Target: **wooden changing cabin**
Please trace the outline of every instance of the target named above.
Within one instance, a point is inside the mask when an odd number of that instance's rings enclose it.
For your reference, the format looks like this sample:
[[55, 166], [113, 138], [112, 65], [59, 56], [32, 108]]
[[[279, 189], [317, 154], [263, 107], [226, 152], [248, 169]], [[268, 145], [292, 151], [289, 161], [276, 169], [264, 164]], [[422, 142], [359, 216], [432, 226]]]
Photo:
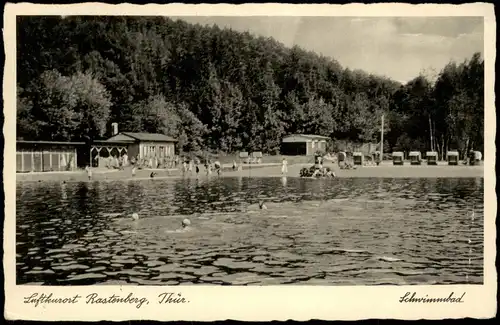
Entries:
[[410, 163], [412, 165], [420, 165], [421, 163], [421, 153], [417, 151], [412, 151], [409, 153]]
[[459, 153], [456, 151], [448, 151], [447, 153], [447, 157], [448, 165], [458, 165], [459, 157]]
[[428, 151], [430, 152], [426, 152], [427, 165], [437, 165], [438, 156], [437, 152], [433, 151]]
[[353, 155], [353, 161], [354, 165], [363, 165], [364, 158], [363, 153], [359, 152], [354, 152]]
[[404, 156], [403, 152], [393, 152], [392, 155], [393, 165], [404, 165]]
[[79, 148], [84, 146], [85, 142], [65, 142], [43, 141], [28, 141], [18, 140], [16, 143], [16, 172], [36, 172], [59, 171], [72, 171], [77, 169], [77, 152]]

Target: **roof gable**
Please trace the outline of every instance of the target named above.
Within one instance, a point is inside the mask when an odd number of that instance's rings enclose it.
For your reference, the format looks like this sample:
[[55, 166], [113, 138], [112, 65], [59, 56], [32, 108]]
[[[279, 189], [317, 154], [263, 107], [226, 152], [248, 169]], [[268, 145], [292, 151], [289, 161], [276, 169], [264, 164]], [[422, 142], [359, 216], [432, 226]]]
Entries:
[[136, 140], [136, 139], [125, 134], [121, 133], [115, 135], [110, 138], [106, 140], [107, 142], [120, 141], [131, 141], [135, 142]]
[[321, 141], [322, 140], [327, 140], [331, 138], [323, 136], [318, 135], [302, 134], [291, 134], [283, 138], [283, 142], [301, 142], [311, 140]]
[[141, 141], [162, 142], [176, 142], [178, 141], [174, 138], [166, 135], [160, 134], [151, 133], [129, 132], [122, 132], [118, 135], [124, 135], [130, 138]]

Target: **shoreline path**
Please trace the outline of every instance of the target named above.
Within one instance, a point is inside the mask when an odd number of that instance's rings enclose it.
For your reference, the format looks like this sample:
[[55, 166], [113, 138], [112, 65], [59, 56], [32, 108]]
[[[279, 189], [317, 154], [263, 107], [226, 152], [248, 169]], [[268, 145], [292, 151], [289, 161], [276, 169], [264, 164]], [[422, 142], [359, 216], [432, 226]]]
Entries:
[[[442, 164], [435, 166], [420, 165], [416, 166], [409, 165], [395, 166], [389, 163], [384, 163], [378, 166], [363, 166], [356, 169], [348, 170], [340, 170], [337, 165], [327, 163], [325, 165], [333, 169], [337, 177], [344, 178], [360, 177], [365, 178], [473, 178], [484, 177], [484, 166], [466, 166], [462, 165], [456, 166], [450, 166]], [[277, 163], [265, 163], [257, 165], [245, 165], [242, 171], [233, 171], [230, 164], [223, 165], [223, 171], [219, 177], [215, 172], [208, 176], [206, 174], [204, 168], [201, 168], [198, 178], [201, 179], [207, 178], [228, 177], [282, 177], [281, 170], [281, 164]], [[89, 182], [88, 177], [84, 170], [61, 172], [42, 172], [20, 173], [16, 173], [16, 181], [66, 181]], [[153, 169], [136, 170], [136, 176], [132, 177], [130, 167], [121, 170], [93, 169], [92, 181], [140, 180], [150, 179], [149, 175]], [[166, 179], [197, 178], [195, 173], [188, 173], [183, 176], [180, 169], [154, 169], [156, 175], [154, 179]], [[300, 169], [304, 167], [310, 167], [312, 164], [294, 164], [288, 166], [288, 170], [287, 177], [299, 177]]]

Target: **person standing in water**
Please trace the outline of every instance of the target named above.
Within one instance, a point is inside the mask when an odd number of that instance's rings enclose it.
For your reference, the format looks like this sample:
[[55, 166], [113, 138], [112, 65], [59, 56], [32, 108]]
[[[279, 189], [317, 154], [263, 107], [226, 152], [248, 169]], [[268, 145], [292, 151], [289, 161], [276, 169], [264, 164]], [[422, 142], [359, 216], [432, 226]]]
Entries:
[[198, 163], [196, 163], [195, 169], [196, 173], [196, 177], [198, 177], [200, 171]]
[[136, 166], [134, 166], [136, 165], [132, 166], [132, 172], [131, 170], [132, 173], [132, 177], [135, 177], [136, 173]]
[[86, 170], [89, 182], [91, 179], [92, 181], [92, 171], [90, 167], [88, 166], [86, 166], [85, 170]]
[[193, 161], [191, 160], [189, 160], [188, 167], [188, 171], [191, 175], [193, 171]]
[[282, 162], [282, 166], [281, 171], [283, 175], [286, 175], [288, 171], [287, 165], [287, 161], [286, 158], [283, 158]]
[[210, 176], [212, 171], [211, 170], [211, 161], [209, 160], [207, 160], [205, 165], [207, 176]]
[[182, 170], [184, 176], [187, 171], [187, 164], [185, 160], [184, 159], [182, 166]]

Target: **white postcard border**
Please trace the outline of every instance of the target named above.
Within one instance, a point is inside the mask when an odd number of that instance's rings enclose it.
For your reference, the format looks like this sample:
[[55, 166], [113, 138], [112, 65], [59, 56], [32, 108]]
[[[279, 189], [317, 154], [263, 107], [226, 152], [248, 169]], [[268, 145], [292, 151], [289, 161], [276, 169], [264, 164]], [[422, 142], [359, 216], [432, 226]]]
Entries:
[[[175, 320], [204, 321], [229, 319], [240, 320], [307, 320], [312, 319], [335, 320], [353, 320], [373, 318], [407, 319], [482, 318], [493, 317], [496, 313], [497, 276], [495, 267], [496, 245], [495, 141], [496, 125], [494, 94], [496, 47], [496, 22], [492, 4], [441, 5], [429, 4], [424, 5], [388, 4], [365, 5], [361, 4], [339, 5], [280, 5], [276, 4], [216, 5], [145, 5], [84, 3], [71, 5], [41, 5], [22, 3], [6, 5], [4, 16], [5, 63], [4, 82], [4, 177], [5, 207], [4, 233], [5, 317], [9, 319], [40, 320], [73, 320], [86, 321], [109, 320]], [[484, 212], [484, 285], [410, 286], [230, 286], [67, 286], [38, 286], [16, 285], [15, 266], [15, 198], [16, 176], [15, 165], [16, 95], [16, 15], [162, 15], [175, 16], [192, 15], [215, 16], [249, 16], [253, 15], [296, 16], [484, 16], [485, 97]], [[145, 297], [150, 301], [139, 308], [132, 304], [85, 305], [86, 295], [97, 292], [102, 298], [113, 294], [127, 296], [130, 292], [135, 297]], [[433, 297], [448, 296], [452, 291], [457, 297], [465, 293], [462, 304], [436, 304], [400, 303], [399, 299], [407, 292], [415, 292], [419, 295]], [[51, 304], [36, 307], [32, 304], [23, 304], [24, 298], [35, 292], [50, 293], [58, 297], [82, 296], [80, 303], [63, 305]], [[164, 292], [172, 292], [186, 298], [190, 302], [183, 304], [157, 304], [157, 296]]]

